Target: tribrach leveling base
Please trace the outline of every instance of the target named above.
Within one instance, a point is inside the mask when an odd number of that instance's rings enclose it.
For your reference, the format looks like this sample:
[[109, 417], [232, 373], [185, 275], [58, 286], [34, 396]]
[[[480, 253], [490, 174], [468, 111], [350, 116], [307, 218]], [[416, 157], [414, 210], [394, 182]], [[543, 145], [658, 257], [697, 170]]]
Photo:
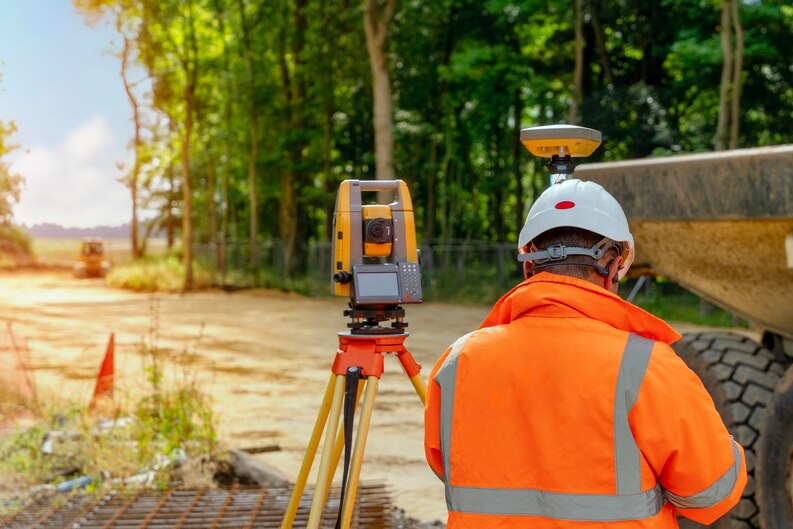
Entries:
[[345, 446], [344, 428], [339, 427], [346, 381], [348, 374], [360, 370], [360, 379], [355, 400], [356, 407], [363, 391], [363, 399], [350, 461], [349, 476], [342, 504], [339, 528], [349, 529], [352, 517], [366, 442], [379, 380], [384, 368], [384, 354], [396, 354], [422, 403], [426, 401], [426, 386], [420, 375], [420, 368], [404, 345], [408, 333], [383, 335], [357, 335], [349, 333], [339, 333], [339, 347], [332, 368], [332, 373], [325, 393], [293, 492], [280, 529], [290, 529], [293, 524], [324, 429], [325, 437], [310, 513], [306, 528], [315, 529], [319, 527], [334, 475]]

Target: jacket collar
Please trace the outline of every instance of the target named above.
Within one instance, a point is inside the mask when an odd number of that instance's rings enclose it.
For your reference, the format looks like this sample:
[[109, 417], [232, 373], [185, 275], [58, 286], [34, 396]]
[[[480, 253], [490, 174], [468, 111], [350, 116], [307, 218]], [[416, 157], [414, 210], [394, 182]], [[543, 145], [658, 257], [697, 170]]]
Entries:
[[585, 280], [545, 272], [541, 272], [518, 285], [503, 296], [495, 305], [479, 329], [506, 324], [525, 316], [570, 317], [591, 318], [608, 324], [615, 328], [640, 335], [646, 338], [671, 344], [682, 337], [662, 320], [654, 316], [614, 294]]

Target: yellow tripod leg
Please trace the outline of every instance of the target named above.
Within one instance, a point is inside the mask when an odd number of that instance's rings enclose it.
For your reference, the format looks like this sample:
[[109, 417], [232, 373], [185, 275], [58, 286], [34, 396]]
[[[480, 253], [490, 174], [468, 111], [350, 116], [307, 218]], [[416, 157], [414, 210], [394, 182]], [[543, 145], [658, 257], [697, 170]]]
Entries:
[[419, 374], [409, 378], [416, 392], [421, 400], [422, 404], [426, 404], [426, 400], [427, 390], [425, 383]]
[[336, 376], [327, 426], [320, 465], [318, 472], [317, 480], [308, 521], [305, 529], [318, 529], [320, 524], [324, 508], [324, 499], [327, 493], [328, 485], [328, 475], [331, 470], [331, 461], [334, 450], [334, 441], [337, 432], [344, 394], [345, 376]]
[[341, 521], [341, 529], [349, 529], [351, 521], [353, 508], [355, 503], [363, 456], [374, 405], [374, 401], [379, 381], [378, 377], [370, 376], [367, 380], [356, 437], [353, 449]]
[[304, 457], [290, 500], [281, 525], [281, 529], [290, 529], [293, 525], [294, 521], [317, 450], [330, 409], [335, 385], [336, 374], [331, 373], [331, 375]]
[[[327, 487], [324, 499], [322, 505], [326, 505], [334, 476], [339, 464], [343, 452], [345, 441], [344, 430], [343, 423], [339, 430], [334, 449], [331, 470], [328, 475]], [[365, 386], [365, 380], [360, 380], [355, 404], [356, 410]]]

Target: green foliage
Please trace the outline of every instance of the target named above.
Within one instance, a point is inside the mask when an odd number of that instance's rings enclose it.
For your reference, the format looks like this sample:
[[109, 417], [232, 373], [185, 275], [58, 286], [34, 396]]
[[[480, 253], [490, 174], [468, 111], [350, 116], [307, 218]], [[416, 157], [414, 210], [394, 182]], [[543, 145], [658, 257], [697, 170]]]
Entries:
[[[635, 299], [634, 303], [656, 316], [666, 321], [677, 321], [717, 327], [748, 327], [747, 323], [736, 318], [729, 312], [714, 306], [690, 292], [675, 284], [660, 278], [656, 280], [649, 280], [647, 285]], [[621, 286], [621, 292], [626, 295], [634, 282]]]
[[[187, 371], [174, 380], [166, 380], [163, 374], [156, 330], [157, 308], [152, 309], [152, 332], [147, 342], [140, 345], [149, 366], [139, 392], [131, 393], [119, 403], [99, 402], [96, 413], [90, 412], [84, 405], [72, 402], [50, 403], [41, 410], [35, 410], [40, 416], [36, 424], [28, 429], [12, 431], [10, 435], [0, 438], [0, 476], [13, 476], [26, 487], [47, 483], [56, 484], [75, 476], [64, 469], [76, 469], [76, 475], [92, 476], [95, 482], [92, 488], [98, 488], [106, 478], [124, 478], [149, 470], [155, 471], [157, 483], [164, 485], [170, 482], [172, 465], [163, 465], [164, 458], [173, 457], [180, 451], [189, 459], [208, 460], [218, 456], [217, 420], [208, 397], [199, 388], [198, 382]], [[53, 436], [52, 453], [48, 454], [42, 450], [44, 438], [48, 434]], [[114, 422], [98, 418], [101, 413], [109, 413], [111, 417], [122, 419]], [[193, 345], [184, 348], [188, 352]]]
[[[136, 48], [132, 58], [151, 77], [150, 117], [141, 150], [142, 203], [158, 214], [157, 225], [173, 235], [181, 225], [184, 164], [190, 170], [193, 238], [199, 244], [223, 244], [230, 240], [247, 241], [255, 223], [258, 242], [282, 239], [283, 283], [295, 283], [311, 242], [329, 240], [335, 191], [343, 178], [374, 178], [371, 77], [362, 20], [362, 1], [332, 2], [325, 0], [73, 0], [83, 13], [111, 18]], [[528, 206], [545, 185], [544, 169], [517, 142], [520, 127], [568, 122], [573, 90], [575, 36], [572, 0], [411, 0], [400, 2], [388, 30], [389, 63], [394, 103], [395, 163], [398, 176], [410, 183], [421, 243], [447, 244], [457, 241], [513, 242]], [[721, 63], [719, 2], [695, 0], [584, 1], [584, 64], [579, 123], [604, 131], [604, 144], [590, 160], [614, 160], [712, 149], [718, 113]], [[793, 77], [787, 48], [793, 35], [793, 11], [785, 0], [766, 0], [739, 4], [746, 37], [739, 142], [742, 147], [793, 142]], [[247, 261], [238, 273], [255, 279], [260, 272]], [[187, 141], [194, 148], [185, 159], [182, 148]], [[251, 203], [256, 203], [256, 223], [251, 222]], [[218, 258], [216, 269], [230, 268]]]
[[[120, 265], [112, 269], [106, 277], [106, 284], [111, 287], [127, 289], [142, 292], [178, 292], [184, 289], [184, 268], [180, 259], [174, 255], [165, 257], [151, 257]], [[211, 279], [209, 271], [197, 265], [194, 271], [194, 288], [204, 288], [210, 286]]]
[[19, 199], [19, 195], [23, 182], [23, 178], [11, 170], [10, 166], [3, 158], [18, 147], [11, 142], [11, 137], [17, 130], [16, 125], [12, 122], [5, 123], [0, 119], [0, 225], [5, 226], [9, 226], [13, 215], [12, 207]]
[[18, 266], [30, 265], [34, 261], [32, 250], [32, 241], [28, 234], [21, 228], [8, 223], [9, 224], [0, 224], [0, 268], [14, 268]]
[[[163, 457], [174, 454], [176, 449], [183, 450], [189, 458], [215, 455], [218, 445], [215, 417], [207, 399], [194, 385], [170, 390], [161, 390], [157, 393], [148, 394], [132, 405], [129, 411], [134, 420], [130, 423], [120, 426], [105, 427], [106, 421], [88, 413], [84, 407], [71, 403], [51, 406], [44, 411], [44, 416], [35, 426], [0, 439], [0, 474], [19, 478], [28, 486], [50, 483], [56, 484], [76, 476], [62, 472], [66, 469], [77, 469], [77, 475], [91, 476], [98, 482], [105, 476], [124, 478], [154, 467]], [[47, 454], [42, 451], [45, 435], [63, 431], [65, 437], [53, 441], [53, 454]], [[164, 468], [157, 478], [163, 483], [168, 483], [169, 469]], [[153, 413], [152, 403], [158, 401], [158, 413]], [[127, 410], [119, 409], [115, 412], [123, 417]]]
[[25, 230], [17, 226], [9, 225], [0, 226], [0, 252], [13, 255], [21, 255], [30, 256], [32, 253], [32, 240]]

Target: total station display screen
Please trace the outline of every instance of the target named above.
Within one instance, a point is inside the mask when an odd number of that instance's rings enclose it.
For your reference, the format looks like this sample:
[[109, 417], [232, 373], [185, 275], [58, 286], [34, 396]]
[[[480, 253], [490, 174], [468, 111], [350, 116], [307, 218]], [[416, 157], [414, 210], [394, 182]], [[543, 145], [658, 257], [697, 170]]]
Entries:
[[366, 273], [358, 273], [356, 279], [356, 293], [359, 298], [399, 298], [398, 272], [388, 272]]

